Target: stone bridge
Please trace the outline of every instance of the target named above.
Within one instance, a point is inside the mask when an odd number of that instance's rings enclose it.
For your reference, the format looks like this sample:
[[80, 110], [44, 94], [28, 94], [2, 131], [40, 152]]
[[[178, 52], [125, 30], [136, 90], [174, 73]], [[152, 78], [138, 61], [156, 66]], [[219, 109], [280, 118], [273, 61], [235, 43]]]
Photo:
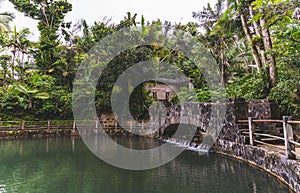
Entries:
[[240, 98], [228, 99], [226, 101], [213, 103], [183, 103], [165, 108], [162, 103], [159, 102], [150, 108], [150, 117], [149, 126], [151, 131], [156, 131], [157, 137], [161, 137], [172, 131], [167, 130], [175, 128], [171, 126], [180, 124], [184, 125], [197, 126], [197, 131], [196, 135], [203, 132], [210, 135], [229, 141], [234, 141], [241, 140], [237, 134], [239, 132], [237, 124], [238, 120], [246, 119], [250, 117], [261, 119], [276, 118], [280, 115], [276, 112], [276, 104], [271, 101], [265, 100], [258, 100], [246, 102], [245, 99]]
[[[300, 193], [300, 161], [298, 160], [289, 159], [285, 154], [281, 154], [278, 150], [261, 146], [255, 146], [248, 143], [247, 138], [243, 135], [241, 135], [243, 125], [238, 124], [238, 120], [244, 120], [250, 117], [257, 119], [280, 119], [278, 109], [275, 102], [267, 100], [257, 100], [246, 102], [242, 99], [229, 99], [222, 103], [184, 103], [166, 108], [162, 108], [162, 104], [158, 104], [150, 110], [150, 126], [152, 130], [156, 130], [158, 136], [168, 136], [168, 133], [174, 133], [174, 131], [169, 131], [179, 124], [187, 125], [193, 125], [197, 127], [199, 132], [203, 132], [207, 135], [213, 136], [215, 130], [220, 131], [213, 149], [215, 152], [239, 159], [256, 166], [276, 177], [280, 181], [288, 185], [293, 190]], [[271, 124], [262, 125], [259, 126], [262, 131], [272, 131], [276, 130], [276, 126]], [[201, 149], [206, 147], [200, 144]]]

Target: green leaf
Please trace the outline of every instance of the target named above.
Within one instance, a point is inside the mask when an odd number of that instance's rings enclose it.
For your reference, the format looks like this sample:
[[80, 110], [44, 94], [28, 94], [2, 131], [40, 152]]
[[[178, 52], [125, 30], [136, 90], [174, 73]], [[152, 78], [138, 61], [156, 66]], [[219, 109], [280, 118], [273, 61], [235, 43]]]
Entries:
[[299, 31], [292, 33], [292, 37], [296, 40], [300, 40], [300, 31]]
[[263, 14], [261, 13], [256, 14], [253, 18], [252, 18], [250, 22], [254, 22], [252, 21], [257, 22], [263, 17]]
[[43, 93], [39, 93], [34, 96], [34, 98], [45, 100], [50, 98], [50, 97], [49, 93], [45, 92], [41, 92]]
[[14, 88], [18, 91], [22, 93], [28, 93], [28, 89], [24, 86], [19, 84], [15, 85]]
[[258, 9], [262, 7], [263, 5], [263, 0], [257, 0], [253, 2], [252, 1], [251, 6], [253, 6], [254, 9]]
[[27, 93], [32, 94], [38, 93], [40, 91], [35, 89], [33, 90], [28, 90]]

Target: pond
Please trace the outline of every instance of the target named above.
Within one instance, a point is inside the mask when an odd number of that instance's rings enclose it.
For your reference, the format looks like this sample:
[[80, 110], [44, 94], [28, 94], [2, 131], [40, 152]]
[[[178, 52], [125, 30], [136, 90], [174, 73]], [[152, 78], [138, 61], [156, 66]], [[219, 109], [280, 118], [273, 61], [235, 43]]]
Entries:
[[[142, 171], [133, 171], [125, 170], [113, 167], [102, 161], [92, 154], [80, 138], [48, 138], [46, 139], [36, 139], [12, 140], [0, 141], [0, 193], [61, 193], [168, 193], [269, 193], [281, 193], [290, 192], [288, 188], [280, 183], [274, 178], [256, 168], [244, 163], [221, 155], [213, 154], [199, 155], [195, 152], [185, 151], [173, 161], [158, 168]], [[150, 139], [132, 138], [117, 138], [118, 142], [125, 144], [129, 141], [134, 144], [143, 144], [147, 143], [156, 146], [162, 142]]]

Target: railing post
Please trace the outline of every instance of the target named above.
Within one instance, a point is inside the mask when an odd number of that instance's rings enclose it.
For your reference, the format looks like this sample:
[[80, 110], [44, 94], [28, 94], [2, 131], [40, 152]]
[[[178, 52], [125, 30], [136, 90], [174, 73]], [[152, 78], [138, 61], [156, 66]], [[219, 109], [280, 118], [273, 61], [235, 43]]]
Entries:
[[98, 129], [98, 125], [99, 121], [97, 117], [95, 121], [95, 125], [96, 131]]
[[295, 151], [295, 149], [294, 145], [290, 143], [290, 140], [293, 140], [293, 130], [291, 126], [291, 125], [288, 124], [289, 117], [285, 116], [283, 118], [283, 128], [285, 143], [286, 158], [289, 159], [294, 159], [297, 157], [291, 152], [294, 151]]
[[51, 122], [52, 121], [48, 120], [47, 127], [48, 130], [50, 130], [51, 126]]
[[253, 142], [253, 124], [252, 117], [248, 117], [248, 121], [249, 131], [249, 138], [250, 144], [252, 147], [254, 143]]
[[142, 131], [144, 131], [144, 120], [142, 120]]
[[76, 134], [76, 120], [74, 120], [73, 123], [73, 127], [71, 133], [72, 136], [75, 136]]
[[133, 131], [133, 120], [131, 120], [130, 123], [130, 130], [132, 134]]
[[73, 130], [77, 129], [76, 128], [76, 120], [74, 120], [73, 123]]
[[116, 119], [115, 121], [115, 129], [116, 131], [118, 127], [118, 123]]
[[24, 130], [25, 128], [25, 121], [23, 119], [21, 129]]

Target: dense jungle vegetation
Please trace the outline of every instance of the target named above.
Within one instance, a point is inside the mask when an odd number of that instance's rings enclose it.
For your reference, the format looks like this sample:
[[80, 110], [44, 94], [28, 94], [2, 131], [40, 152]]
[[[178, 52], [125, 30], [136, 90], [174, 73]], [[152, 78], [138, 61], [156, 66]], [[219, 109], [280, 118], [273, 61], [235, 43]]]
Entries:
[[[217, 62], [226, 90], [224, 97], [243, 97], [248, 100], [268, 98], [276, 101], [279, 105], [282, 115], [290, 115], [296, 118], [300, 118], [300, 3], [296, 0], [221, 0], [215, 5], [208, 5], [192, 13], [195, 20], [188, 23], [173, 23], [162, 21], [148, 21], [142, 16], [127, 13], [122, 21], [113, 24], [110, 20], [98, 21], [90, 25], [83, 19], [76, 23], [65, 21], [65, 15], [72, 10], [72, 4], [65, 0], [10, 0], [18, 11], [22, 12], [26, 16], [38, 21], [38, 28], [40, 35], [38, 42], [33, 42], [28, 39], [31, 29], [19, 29], [18, 26], [10, 27], [10, 23], [15, 18], [10, 12], [0, 13], [0, 120], [32, 119], [72, 119], [72, 95], [73, 83], [78, 67], [93, 46], [104, 37], [125, 27], [143, 26], [145, 28], [155, 25], [167, 24], [186, 31], [199, 40], [212, 55]], [[112, 77], [98, 84], [96, 95], [96, 107], [99, 112], [110, 112], [110, 97], [114, 81], [121, 72], [135, 63], [149, 59], [174, 61], [180, 63], [180, 57], [171, 51], [165, 50], [163, 52], [154, 45], [126, 51], [112, 61], [106, 73]], [[193, 78], [193, 82], [198, 101], [213, 101], [223, 93], [217, 91], [212, 94], [201, 79], [201, 73], [186, 62], [180, 68], [188, 77]], [[144, 89], [145, 85], [135, 88], [131, 100], [135, 101], [131, 108], [136, 118], [146, 118], [145, 109], [151, 101], [148, 92]], [[178, 95], [182, 97], [188, 97], [188, 91], [184, 90]], [[130, 88], [120, 88], [125, 90]]]

